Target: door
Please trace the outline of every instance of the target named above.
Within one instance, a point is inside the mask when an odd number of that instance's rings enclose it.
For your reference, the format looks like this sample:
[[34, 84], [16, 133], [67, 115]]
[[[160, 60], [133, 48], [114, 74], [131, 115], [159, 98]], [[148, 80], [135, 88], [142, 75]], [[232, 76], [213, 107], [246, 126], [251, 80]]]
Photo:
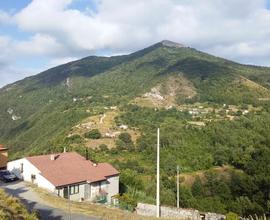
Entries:
[[69, 192], [68, 191], [68, 187], [64, 187], [64, 198], [68, 199]]
[[85, 200], [92, 198], [91, 197], [91, 185], [89, 184], [85, 184], [85, 193], [84, 197], [85, 195]]

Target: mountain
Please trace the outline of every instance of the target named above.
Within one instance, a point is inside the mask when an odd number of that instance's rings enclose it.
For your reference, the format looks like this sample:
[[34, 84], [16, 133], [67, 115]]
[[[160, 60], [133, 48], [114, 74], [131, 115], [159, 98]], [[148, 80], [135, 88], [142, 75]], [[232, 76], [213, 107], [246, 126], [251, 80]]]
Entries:
[[[195, 101], [234, 104], [244, 103], [249, 104], [255, 104], [262, 100], [270, 98], [269, 86], [270, 78], [270, 68], [243, 65], [207, 54], [174, 42], [166, 40], [129, 55], [106, 57], [91, 56], [56, 67], [6, 86], [0, 90], [0, 141], [11, 147], [11, 152], [28, 152], [36, 148], [40, 148], [51, 145], [51, 140], [61, 136], [75, 124], [84, 118], [95, 113], [101, 107], [127, 104], [132, 100], [142, 99], [143, 95], [153, 91], [159, 94], [163, 92], [167, 101], [160, 106], [175, 105], [187, 102], [191, 103]], [[89, 108], [91, 113], [85, 111]]]
[[91, 56], [56, 67], [6, 86], [0, 89], [0, 142], [10, 148], [10, 159], [28, 155], [63, 151], [64, 147], [68, 150], [74, 150], [98, 162], [110, 162], [120, 171], [121, 191], [120, 204], [131, 209], [138, 202], [155, 203], [155, 159], [156, 128], [161, 127], [161, 203], [165, 205], [176, 205], [175, 167], [180, 164], [183, 180], [180, 190], [181, 206], [212, 212], [225, 213], [233, 211], [243, 217], [251, 215], [269, 215], [270, 187], [269, 164], [270, 152], [269, 148], [270, 138], [270, 68], [246, 65], [219, 58], [186, 46], [166, 40], [129, 55], [106, 57]]

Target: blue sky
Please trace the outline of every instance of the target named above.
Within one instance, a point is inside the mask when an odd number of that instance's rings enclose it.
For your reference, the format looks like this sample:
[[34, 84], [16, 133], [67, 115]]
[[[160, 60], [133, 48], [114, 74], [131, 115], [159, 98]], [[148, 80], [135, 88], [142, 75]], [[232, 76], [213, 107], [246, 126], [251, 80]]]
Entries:
[[226, 5], [224, 0], [146, 0], [34, 0], [0, 0], [0, 87], [54, 66], [90, 55], [113, 55], [129, 53], [141, 49], [164, 39], [175, 41], [215, 55], [243, 63], [259, 65], [270, 66], [270, 0], [226, 0]]

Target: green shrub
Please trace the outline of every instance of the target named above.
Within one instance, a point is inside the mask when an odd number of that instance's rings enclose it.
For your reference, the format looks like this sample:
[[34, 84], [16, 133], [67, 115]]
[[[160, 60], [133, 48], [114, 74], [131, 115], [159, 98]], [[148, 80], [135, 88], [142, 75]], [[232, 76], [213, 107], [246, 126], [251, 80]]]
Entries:
[[103, 151], [107, 152], [109, 150], [107, 145], [106, 144], [103, 144], [99, 145], [100, 152], [101, 151]]
[[238, 220], [239, 218], [239, 217], [236, 213], [232, 212], [230, 212], [226, 214], [226, 220]]
[[100, 139], [102, 136], [99, 130], [98, 129], [94, 129], [90, 131], [85, 133], [84, 136], [85, 138], [92, 139]]
[[133, 151], [134, 149], [134, 143], [132, 142], [131, 135], [129, 133], [125, 132], [119, 135], [118, 140], [116, 140], [116, 148], [119, 150], [124, 150]]
[[119, 206], [122, 210], [123, 209], [131, 211], [134, 211], [136, 207], [137, 203], [137, 202], [131, 195], [127, 194], [124, 193], [124, 194], [116, 196], [116, 198], [118, 198], [119, 202]]
[[81, 135], [75, 134], [71, 136], [66, 138], [65, 141], [68, 143], [82, 143], [82, 137], [80, 136]]
[[131, 143], [132, 142], [131, 135], [129, 133], [125, 132], [123, 133], [121, 133], [118, 138], [124, 142], [125, 143]]

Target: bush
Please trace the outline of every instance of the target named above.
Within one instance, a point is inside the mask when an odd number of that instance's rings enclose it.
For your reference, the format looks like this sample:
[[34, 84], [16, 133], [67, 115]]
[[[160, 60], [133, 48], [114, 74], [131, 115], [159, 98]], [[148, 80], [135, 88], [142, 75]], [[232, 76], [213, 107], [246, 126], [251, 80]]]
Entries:
[[100, 152], [101, 151], [107, 152], [109, 150], [107, 145], [106, 144], [103, 144], [99, 145]]
[[75, 134], [71, 136], [66, 138], [65, 141], [68, 143], [82, 143], [82, 137], [80, 136], [81, 135]]
[[129, 133], [125, 132], [123, 133], [121, 133], [118, 138], [122, 141], [127, 144], [130, 143], [132, 143], [131, 135]]
[[119, 202], [119, 207], [122, 209], [128, 210], [133, 212], [135, 210], [137, 203], [137, 202], [131, 195], [127, 194], [122, 194], [124, 195], [119, 195], [115, 197], [118, 198]]
[[90, 131], [85, 133], [84, 136], [85, 138], [92, 139], [100, 139], [102, 136], [99, 130], [98, 129], [94, 129]]
[[226, 214], [226, 220], [238, 220], [239, 218], [239, 217], [236, 213], [232, 212], [230, 212]]
[[199, 176], [198, 175], [195, 179], [195, 180], [191, 188], [192, 194], [193, 196], [198, 197], [203, 197], [204, 195], [204, 188], [201, 180]]
[[119, 150], [124, 150], [133, 151], [134, 149], [134, 145], [132, 141], [131, 136], [129, 133], [125, 132], [126, 133], [121, 133], [118, 138], [118, 140], [116, 140], [116, 148]]

